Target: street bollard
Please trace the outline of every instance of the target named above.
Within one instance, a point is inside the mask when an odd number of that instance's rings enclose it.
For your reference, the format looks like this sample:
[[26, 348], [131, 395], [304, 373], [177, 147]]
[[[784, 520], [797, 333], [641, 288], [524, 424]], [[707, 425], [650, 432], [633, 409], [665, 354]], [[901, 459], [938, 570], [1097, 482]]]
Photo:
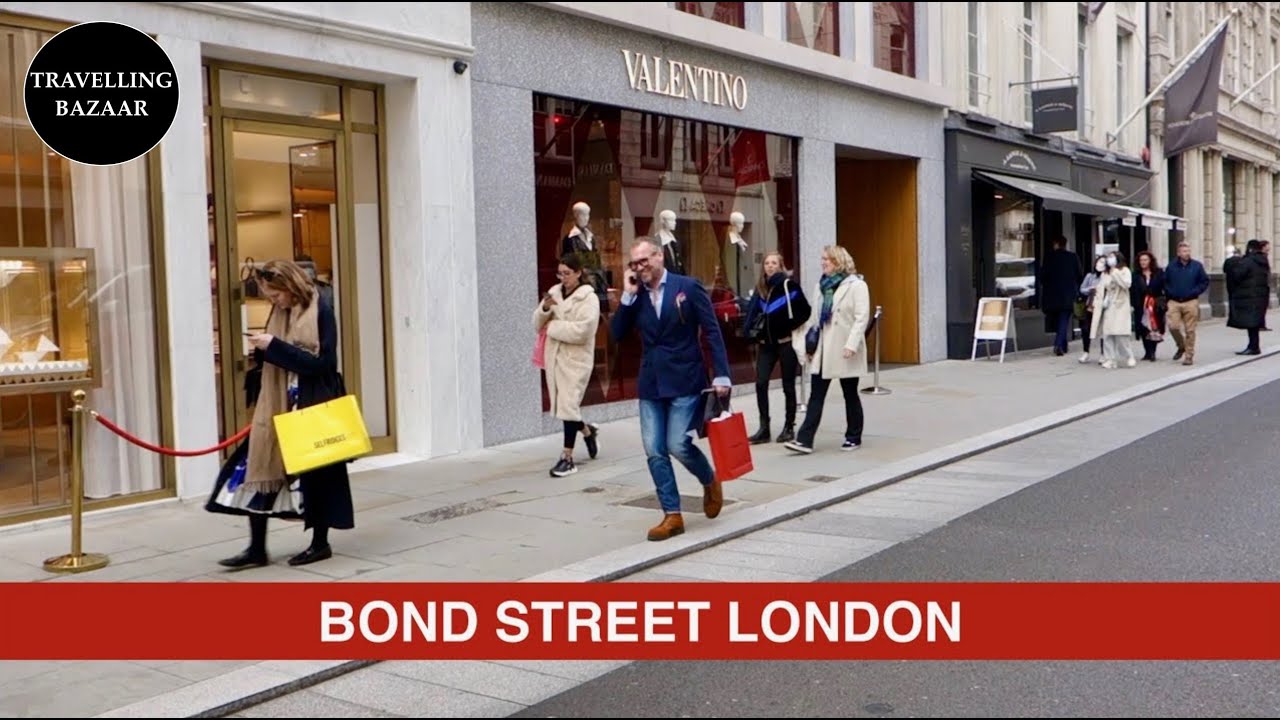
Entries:
[[108, 555], [82, 552], [83, 474], [84, 460], [83, 456], [85, 431], [88, 412], [84, 406], [86, 395], [85, 390], [76, 390], [71, 393], [73, 404], [72, 410], [72, 450], [71, 485], [72, 501], [71, 524], [71, 553], [45, 560], [44, 570], [55, 573], [80, 573], [99, 569], [108, 565], [109, 561]]
[[887, 395], [892, 391], [880, 385], [880, 346], [881, 324], [879, 321], [882, 315], [882, 306], [877, 306], [873, 320], [875, 323], [875, 353], [873, 386], [861, 389], [862, 393], [874, 395]]

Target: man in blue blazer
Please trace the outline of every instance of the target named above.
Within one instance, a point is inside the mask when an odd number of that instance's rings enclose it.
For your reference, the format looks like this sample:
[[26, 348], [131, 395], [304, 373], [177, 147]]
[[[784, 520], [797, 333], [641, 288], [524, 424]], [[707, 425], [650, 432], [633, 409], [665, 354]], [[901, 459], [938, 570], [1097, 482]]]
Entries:
[[726, 350], [708, 294], [697, 280], [665, 270], [663, 253], [654, 241], [642, 239], [632, 247], [620, 306], [611, 319], [611, 327], [615, 340], [620, 342], [636, 327], [640, 332], [643, 351], [638, 383], [642, 440], [665, 519], [647, 533], [650, 541], [664, 540], [684, 532], [678, 487], [670, 458], [672, 454], [704, 485], [704, 514], [715, 519], [723, 505], [722, 489], [706, 456], [694, 443], [690, 431], [697, 431], [703, 418], [703, 392], [707, 387], [707, 372], [699, 339], [699, 329], [709, 341], [716, 378], [712, 381], [719, 396], [728, 396], [731, 388]]

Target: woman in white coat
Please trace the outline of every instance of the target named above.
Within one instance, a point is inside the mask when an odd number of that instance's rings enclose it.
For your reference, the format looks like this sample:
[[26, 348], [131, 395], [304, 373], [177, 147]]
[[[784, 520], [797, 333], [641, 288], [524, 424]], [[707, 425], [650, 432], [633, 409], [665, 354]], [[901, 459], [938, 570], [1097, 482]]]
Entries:
[[1133, 316], [1130, 298], [1130, 288], [1132, 284], [1132, 274], [1122, 253], [1114, 252], [1106, 256], [1106, 269], [1102, 272], [1094, 292], [1094, 312], [1091, 329], [1091, 337], [1102, 339], [1102, 368], [1115, 369], [1121, 361], [1131, 368], [1137, 365], [1130, 343], [1133, 336]]
[[856, 450], [861, 445], [864, 419], [858, 388], [859, 378], [867, 373], [867, 356], [864, 336], [871, 314], [868, 286], [857, 273], [853, 259], [845, 248], [833, 245], [824, 248], [821, 261], [823, 275], [810, 298], [814, 310], [808, 323], [793, 334], [793, 343], [799, 356], [806, 357], [812, 370], [811, 391], [803, 423], [794, 441], [785, 444], [786, 449], [805, 454], [812, 453], [814, 438], [823, 413], [825, 397], [832, 381], [839, 379], [845, 402], [846, 426], [842, 450]]
[[557, 272], [560, 283], [550, 289], [533, 312], [534, 330], [546, 332], [543, 363], [552, 416], [564, 421], [564, 448], [560, 459], [550, 472], [553, 477], [563, 477], [577, 472], [573, 457], [577, 434], [582, 433], [591, 458], [598, 456], [597, 427], [582, 422], [581, 403], [594, 368], [597, 329], [600, 319], [600, 302], [595, 289], [583, 280], [583, 264], [575, 253], [561, 258]]

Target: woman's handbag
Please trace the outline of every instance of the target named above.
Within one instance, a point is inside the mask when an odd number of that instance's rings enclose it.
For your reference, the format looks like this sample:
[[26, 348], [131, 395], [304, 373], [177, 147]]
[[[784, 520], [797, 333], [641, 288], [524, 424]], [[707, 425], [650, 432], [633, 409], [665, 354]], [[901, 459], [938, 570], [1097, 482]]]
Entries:
[[818, 349], [820, 338], [820, 325], [816, 324], [807, 331], [805, 338], [805, 346], [806, 354], [810, 356], [814, 355]]
[[277, 415], [273, 419], [287, 475], [296, 475], [363, 456], [372, 451], [371, 441], [355, 396], [345, 395], [335, 400]]
[[547, 330], [545, 325], [540, 329], [535, 341], [531, 360], [533, 365], [540, 369], [545, 369], [545, 351], [547, 336]]

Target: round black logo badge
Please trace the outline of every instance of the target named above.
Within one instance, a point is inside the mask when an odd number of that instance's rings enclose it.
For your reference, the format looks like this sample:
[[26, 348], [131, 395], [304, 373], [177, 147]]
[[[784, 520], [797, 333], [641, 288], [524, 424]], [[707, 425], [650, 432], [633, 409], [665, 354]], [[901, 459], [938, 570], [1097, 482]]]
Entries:
[[50, 39], [36, 54], [27, 73], [25, 88], [26, 113], [34, 130], [45, 144], [65, 158], [88, 165], [108, 166], [131, 161], [147, 153], [163, 139], [175, 117], [180, 95], [175, 69], [165, 51], [149, 35], [129, 26], [112, 22], [90, 22], [67, 28]]

